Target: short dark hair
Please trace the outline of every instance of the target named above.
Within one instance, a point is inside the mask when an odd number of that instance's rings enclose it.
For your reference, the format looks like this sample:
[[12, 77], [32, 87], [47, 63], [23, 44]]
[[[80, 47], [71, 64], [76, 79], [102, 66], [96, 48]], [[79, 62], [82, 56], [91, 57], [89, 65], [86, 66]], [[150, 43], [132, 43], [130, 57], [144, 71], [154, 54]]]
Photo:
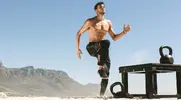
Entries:
[[94, 10], [96, 10], [98, 5], [104, 4], [104, 2], [97, 2], [94, 7]]

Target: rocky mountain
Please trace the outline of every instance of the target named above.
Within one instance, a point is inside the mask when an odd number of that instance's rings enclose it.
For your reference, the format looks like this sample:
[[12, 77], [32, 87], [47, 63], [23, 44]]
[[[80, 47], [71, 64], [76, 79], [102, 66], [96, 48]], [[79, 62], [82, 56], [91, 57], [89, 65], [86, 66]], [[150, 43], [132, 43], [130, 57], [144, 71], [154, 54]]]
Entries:
[[59, 71], [47, 69], [36, 68], [36, 69], [32, 66], [28, 66], [20, 68], [8, 68], [4, 67], [2, 63], [0, 63], [0, 92], [6, 92], [12, 95], [27, 96], [72, 96], [97, 96], [99, 92], [99, 88], [100, 88], [98, 84], [91, 84], [83, 85], [79, 83], [75, 80], [70, 77], [69, 77], [67, 73], [63, 71]]

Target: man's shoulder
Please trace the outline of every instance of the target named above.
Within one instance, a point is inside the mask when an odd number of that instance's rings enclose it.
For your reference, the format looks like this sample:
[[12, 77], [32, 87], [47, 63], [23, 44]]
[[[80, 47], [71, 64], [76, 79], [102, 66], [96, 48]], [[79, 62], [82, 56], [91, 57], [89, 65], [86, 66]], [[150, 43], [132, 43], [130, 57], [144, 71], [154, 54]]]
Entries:
[[109, 23], [111, 23], [111, 20], [107, 19], [104, 19]]
[[84, 21], [89, 23], [92, 22], [94, 19], [94, 17], [90, 17], [92, 18], [88, 18]]
[[91, 17], [87, 19], [87, 21], [91, 21], [95, 20], [95, 17]]

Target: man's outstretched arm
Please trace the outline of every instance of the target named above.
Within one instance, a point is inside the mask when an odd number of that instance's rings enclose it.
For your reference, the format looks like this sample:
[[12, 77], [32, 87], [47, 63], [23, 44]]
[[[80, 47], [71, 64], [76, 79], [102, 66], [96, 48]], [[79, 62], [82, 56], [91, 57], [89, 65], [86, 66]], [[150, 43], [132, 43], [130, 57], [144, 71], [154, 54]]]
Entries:
[[121, 38], [122, 36], [123, 38], [123, 34], [124, 35], [128, 32], [130, 31], [130, 26], [129, 24], [126, 28], [125, 24], [123, 28], [125, 29], [119, 34], [116, 34], [113, 29], [112, 24], [113, 23], [109, 22], [109, 27], [110, 25], [109, 29], [109, 33], [112, 39], [116, 41], [117, 40]]
[[89, 29], [90, 22], [88, 21], [90, 20], [86, 20], [84, 23], [84, 24], [79, 30], [76, 35], [76, 49], [78, 57], [81, 58], [80, 55], [82, 52], [80, 48], [80, 38], [83, 33]]

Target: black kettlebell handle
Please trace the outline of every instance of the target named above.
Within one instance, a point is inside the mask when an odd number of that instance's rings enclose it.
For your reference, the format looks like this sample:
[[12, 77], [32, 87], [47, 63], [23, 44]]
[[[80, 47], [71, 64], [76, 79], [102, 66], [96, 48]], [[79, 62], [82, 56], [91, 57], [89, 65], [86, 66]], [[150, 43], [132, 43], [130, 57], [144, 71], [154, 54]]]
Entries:
[[159, 52], [162, 57], [164, 56], [163, 51], [163, 49], [167, 48], [169, 51], [169, 55], [172, 55], [172, 48], [168, 46], [162, 46], [159, 48]]
[[115, 91], [114, 93], [113, 90], [114, 86], [119, 85], [121, 86], [121, 89], [124, 93], [125, 91], [125, 89], [122, 83], [120, 82], [116, 82], [114, 83], [110, 86], [110, 90], [113, 95], [116, 95]]

